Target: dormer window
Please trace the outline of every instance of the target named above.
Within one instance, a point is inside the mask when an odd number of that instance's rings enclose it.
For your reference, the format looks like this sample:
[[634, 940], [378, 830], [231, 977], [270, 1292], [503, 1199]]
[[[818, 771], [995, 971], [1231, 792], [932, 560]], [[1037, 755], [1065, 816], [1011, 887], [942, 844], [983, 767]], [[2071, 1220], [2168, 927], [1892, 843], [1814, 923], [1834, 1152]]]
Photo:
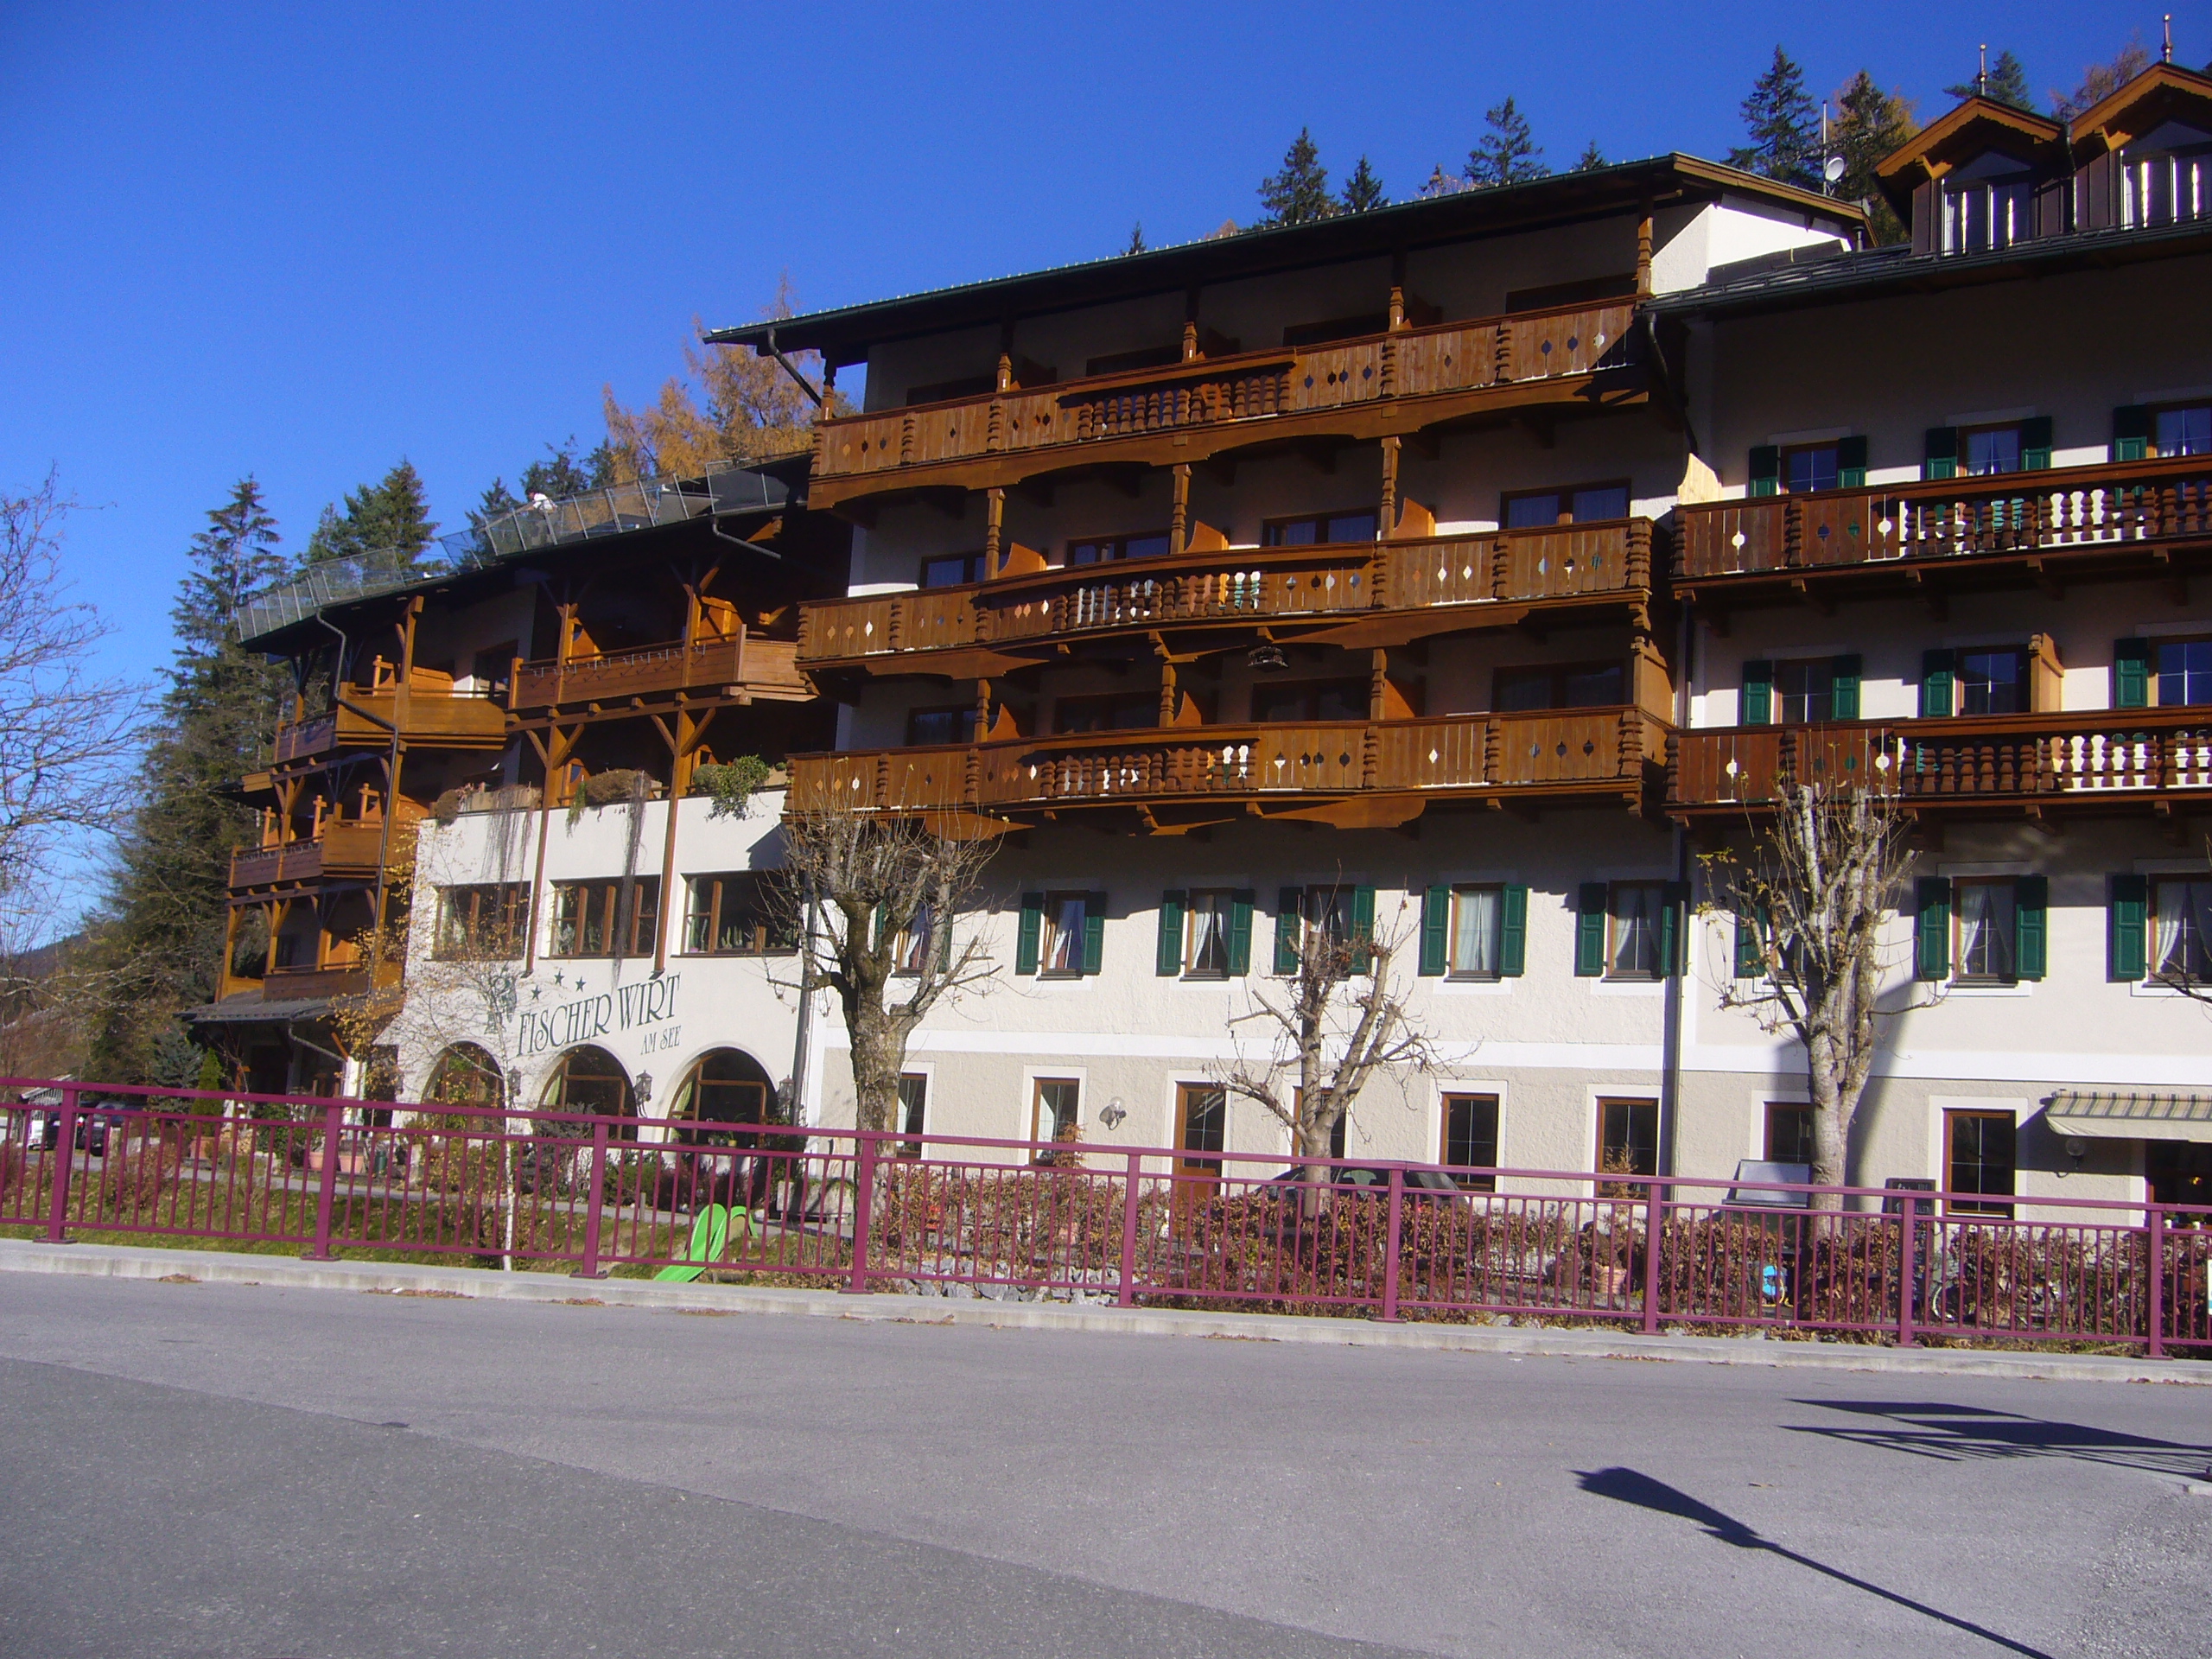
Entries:
[[2133, 229], [2196, 219], [2212, 213], [2212, 135], [2171, 120], [2124, 148], [2120, 159], [2122, 225]]
[[1942, 251], [1946, 253], [1991, 251], [2008, 248], [2033, 236], [2034, 176], [2012, 157], [1993, 152], [1948, 174], [1942, 181]]

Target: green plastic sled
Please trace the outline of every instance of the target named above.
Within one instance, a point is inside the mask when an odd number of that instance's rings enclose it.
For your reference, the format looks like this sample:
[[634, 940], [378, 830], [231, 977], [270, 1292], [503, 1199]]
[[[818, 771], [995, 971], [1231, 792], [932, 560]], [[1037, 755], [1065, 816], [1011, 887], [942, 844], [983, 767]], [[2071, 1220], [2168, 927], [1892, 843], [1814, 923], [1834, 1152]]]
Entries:
[[731, 1215], [728, 1208], [715, 1203], [699, 1211], [692, 1230], [686, 1261], [664, 1268], [655, 1274], [655, 1280], [683, 1282], [695, 1281], [709, 1266], [720, 1261], [726, 1247]]

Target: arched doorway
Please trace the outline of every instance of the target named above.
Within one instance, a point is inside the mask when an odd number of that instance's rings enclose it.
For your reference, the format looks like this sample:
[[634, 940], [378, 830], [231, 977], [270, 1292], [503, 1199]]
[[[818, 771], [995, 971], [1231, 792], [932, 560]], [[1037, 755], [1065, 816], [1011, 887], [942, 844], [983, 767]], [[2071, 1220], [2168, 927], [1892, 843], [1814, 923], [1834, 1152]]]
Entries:
[[500, 1067], [490, 1053], [476, 1044], [464, 1042], [452, 1045], [441, 1052], [434, 1063], [423, 1096], [425, 1103], [495, 1108], [503, 1104], [506, 1090]]
[[765, 1069], [751, 1055], [735, 1047], [721, 1047], [703, 1052], [685, 1072], [670, 1102], [671, 1120], [694, 1120], [701, 1123], [761, 1123], [768, 1121], [773, 1089]]
[[634, 1096], [630, 1078], [620, 1062], [603, 1048], [586, 1044], [563, 1052], [543, 1086], [539, 1104], [550, 1110], [629, 1116], [635, 1111]]
[[688, 1067], [671, 1097], [669, 1115], [677, 1144], [710, 1149], [684, 1159], [690, 1184], [706, 1199], [758, 1209], [787, 1210], [802, 1200], [805, 1187], [803, 1166], [804, 1138], [760, 1134], [742, 1126], [763, 1125], [777, 1121], [775, 1090], [765, 1068], [753, 1056], [736, 1047], [721, 1047], [704, 1052]]

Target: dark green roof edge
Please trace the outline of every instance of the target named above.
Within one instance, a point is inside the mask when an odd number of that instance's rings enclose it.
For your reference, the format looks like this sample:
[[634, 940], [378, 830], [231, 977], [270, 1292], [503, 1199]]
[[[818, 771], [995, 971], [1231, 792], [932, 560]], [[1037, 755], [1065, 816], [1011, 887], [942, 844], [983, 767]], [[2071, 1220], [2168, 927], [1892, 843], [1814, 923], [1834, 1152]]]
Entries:
[[1281, 270], [1329, 264], [1633, 210], [1649, 197], [1656, 207], [1737, 193], [1851, 226], [1864, 225], [1859, 207], [1679, 152], [1503, 187], [1468, 190], [1293, 226], [1255, 230], [839, 308], [707, 333], [710, 343], [821, 351], [835, 364], [856, 362], [872, 343], [992, 323], [1010, 314], [1035, 315]]

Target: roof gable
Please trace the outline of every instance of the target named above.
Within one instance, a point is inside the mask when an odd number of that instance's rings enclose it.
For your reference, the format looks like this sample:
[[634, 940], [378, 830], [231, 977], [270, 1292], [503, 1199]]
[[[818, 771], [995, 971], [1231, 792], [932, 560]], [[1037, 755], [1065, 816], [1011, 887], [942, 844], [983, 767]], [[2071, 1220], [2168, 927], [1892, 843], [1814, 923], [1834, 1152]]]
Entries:
[[2058, 148], [2064, 130], [2059, 123], [1980, 96], [1968, 99], [1923, 130], [1878, 165], [1876, 180], [1899, 215], [1910, 215], [1912, 190], [1925, 179], [1937, 178], [1992, 152], [2002, 153], [2028, 165], [2056, 165], [2063, 160]]
[[2070, 128], [2074, 156], [2079, 162], [2120, 147], [2172, 120], [2212, 132], [2212, 78], [2166, 63], [2157, 64], [2073, 119]]

